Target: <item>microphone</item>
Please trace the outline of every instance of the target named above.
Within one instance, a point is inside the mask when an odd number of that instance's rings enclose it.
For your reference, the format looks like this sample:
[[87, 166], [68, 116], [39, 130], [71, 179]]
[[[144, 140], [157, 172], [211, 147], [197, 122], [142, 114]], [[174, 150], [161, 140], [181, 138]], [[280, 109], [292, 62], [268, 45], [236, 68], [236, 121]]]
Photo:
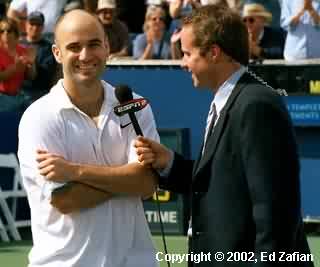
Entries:
[[115, 87], [115, 95], [118, 100], [120, 104], [114, 108], [114, 111], [117, 116], [122, 116], [126, 114], [128, 114], [134, 128], [135, 133], [138, 135], [143, 136], [143, 132], [142, 131], [135, 115], [135, 111], [136, 112], [144, 108], [148, 103], [147, 99], [141, 98], [137, 99], [133, 99], [133, 96], [132, 91], [130, 87], [126, 85], [119, 85]]

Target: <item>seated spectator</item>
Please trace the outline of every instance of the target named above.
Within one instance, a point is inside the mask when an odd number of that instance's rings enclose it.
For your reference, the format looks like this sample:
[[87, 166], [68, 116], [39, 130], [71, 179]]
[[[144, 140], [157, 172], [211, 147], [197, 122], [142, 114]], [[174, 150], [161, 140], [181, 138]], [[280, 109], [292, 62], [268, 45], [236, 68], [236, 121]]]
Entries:
[[247, 27], [249, 34], [249, 39], [250, 59], [278, 59], [283, 58], [283, 52], [285, 40], [285, 32], [280, 29], [267, 26], [272, 20], [272, 14], [265, 9], [263, 5], [257, 4], [245, 4], [243, 10], [242, 17], [243, 15], [243, 20]]
[[136, 59], [171, 59], [170, 42], [170, 36], [166, 33], [165, 20], [166, 16], [165, 12], [163, 8], [159, 6], [149, 6], [146, 13], [145, 18], [144, 27], [144, 33], [138, 35], [133, 42], [133, 57]]
[[19, 35], [18, 24], [14, 20], [5, 18], [0, 21], [0, 111], [18, 111], [21, 105], [20, 88], [24, 79], [29, 78], [33, 78], [35, 69], [33, 67], [34, 58], [30, 53], [29, 55], [27, 49], [18, 44], [19, 40]]
[[281, 27], [288, 32], [285, 44], [284, 53], [284, 58], [287, 60], [293, 60], [315, 58], [320, 58], [319, 39], [320, 41], [320, 1], [316, 0], [282, 0], [281, 13]]
[[53, 31], [55, 23], [58, 18], [62, 13], [64, 7], [68, 0], [12, 0], [10, 4], [9, 8], [7, 12], [7, 16], [19, 22], [23, 23], [27, 16], [31, 13], [35, 11], [39, 11], [43, 13], [46, 19], [43, 31], [44, 36], [52, 41], [53, 39]]
[[46, 39], [42, 36], [45, 20], [44, 15], [40, 12], [35, 11], [29, 14], [26, 23], [26, 34], [25, 38], [20, 41], [21, 44], [28, 48], [33, 50], [35, 54], [35, 64], [36, 74], [33, 80], [26, 80], [22, 83], [21, 90], [23, 91], [25, 103], [25, 107], [31, 104], [31, 103], [45, 94], [48, 93], [52, 85], [55, 81], [54, 80], [57, 69], [57, 64], [52, 53], [51, 48], [52, 44]]
[[110, 51], [109, 59], [121, 57], [128, 56], [129, 38], [129, 34], [127, 26], [123, 23], [117, 18], [117, 8], [115, 0], [99, 0], [97, 6], [97, 14], [104, 26], [105, 31], [108, 38], [109, 43]]
[[272, 15], [272, 19], [270, 23], [270, 26], [277, 28], [281, 27], [280, 26], [280, 18], [281, 10], [279, 0], [244, 0], [244, 4], [260, 4], [264, 6], [266, 10], [268, 10]]

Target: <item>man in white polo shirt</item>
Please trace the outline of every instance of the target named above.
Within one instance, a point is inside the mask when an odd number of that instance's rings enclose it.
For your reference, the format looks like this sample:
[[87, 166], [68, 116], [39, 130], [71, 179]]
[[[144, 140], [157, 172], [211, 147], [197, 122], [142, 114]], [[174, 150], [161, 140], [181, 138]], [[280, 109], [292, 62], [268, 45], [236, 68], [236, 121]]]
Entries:
[[[55, 44], [52, 49], [56, 60], [62, 65], [64, 78], [51, 89], [50, 93], [33, 103], [23, 115], [19, 128], [19, 157], [24, 185], [27, 191], [31, 212], [33, 247], [29, 256], [29, 267], [131, 267], [135, 266], [150, 267], [157, 266], [154, 249], [142, 206], [141, 197], [152, 194], [156, 183], [156, 175], [148, 168], [139, 166], [133, 144], [135, 135], [132, 125], [121, 129], [120, 125], [128, 124], [128, 118], [117, 117], [113, 111], [113, 107], [118, 104], [112, 86], [100, 80], [108, 53], [108, 46], [102, 26], [96, 17], [82, 10], [74, 10], [62, 16], [55, 27]], [[151, 108], [147, 107], [137, 113], [137, 118], [145, 135], [155, 140], [159, 140]], [[41, 174], [39, 173], [37, 158], [41, 163]], [[66, 159], [75, 163], [67, 165]]]

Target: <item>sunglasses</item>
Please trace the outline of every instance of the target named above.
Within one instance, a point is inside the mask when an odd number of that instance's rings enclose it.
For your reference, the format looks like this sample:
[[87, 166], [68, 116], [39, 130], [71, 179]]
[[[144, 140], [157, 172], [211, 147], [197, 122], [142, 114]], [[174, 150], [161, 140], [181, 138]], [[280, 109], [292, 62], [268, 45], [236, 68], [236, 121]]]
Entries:
[[247, 22], [251, 24], [253, 24], [255, 22], [255, 18], [251, 17], [247, 18], [244, 18], [243, 21], [244, 23], [248, 23]]
[[160, 21], [164, 22], [165, 20], [165, 18], [163, 17], [154, 17], [150, 19], [153, 21]]
[[3, 32], [9, 33], [13, 33], [13, 30], [11, 29], [1, 29], [0, 32], [0, 34], [5, 33]]

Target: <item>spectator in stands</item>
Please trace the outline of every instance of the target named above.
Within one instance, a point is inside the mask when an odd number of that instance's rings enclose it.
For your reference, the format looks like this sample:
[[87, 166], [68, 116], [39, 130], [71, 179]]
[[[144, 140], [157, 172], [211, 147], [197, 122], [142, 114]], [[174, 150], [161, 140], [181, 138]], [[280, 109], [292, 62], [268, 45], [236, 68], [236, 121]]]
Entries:
[[57, 64], [52, 53], [51, 48], [51, 43], [47, 39], [43, 38], [42, 34], [44, 26], [45, 20], [44, 15], [40, 12], [37, 11], [30, 13], [27, 19], [26, 26], [26, 37], [20, 43], [26, 47], [35, 51], [35, 61], [36, 75], [33, 80], [25, 80], [22, 85], [22, 89], [24, 94], [25, 102], [26, 107], [34, 101], [43, 95], [49, 92], [49, 90], [55, 81], [54, 79], [57, 69]]
[[316, 0], [282, 0], [281, 13], [281, 26], [288, 32], [285, 44], [284, 53], [284, 58], [287, 60], [292, 60], [312, 58], [320, 58], [319, 39], [320, 41], [320, 1]]
[[12, 19], [5, 18], [0, 21], [0, 111], [19, 111], [21, 104], [21, 99], [20, 88], [24, 79], [33, 77], [35, 73], [34, 64], [33, 66], [34, 59], [30, 53], [29, 55], [27, 49], [18, 44], [19, 40], [19, 33], [18, 24]]
[[242, 16], [243, 20], [247, 27], [249, 35], [249, 43], [250, 59], [278, 59], [283, 58], [283, 52], [285, 40], [285, 33], [282, 29], [274, 28], [267, 26], [272, 20], [272, 14], [265, 9], [263, 5], [257, 4], [245, 4], [243, 10]]
[[109, 59], [121, 57], [128, 56], [129, 38], [129, 34], [127, 26], [123, 23], [117, 18], [117, 8], [115, 0], [99, 0], [97, 7], [97, 14], [104, 26], [105, 31], [109, 41], [110, 52]]
[[[175, 29], [174, 30], [171, 34], [170, 42], [171, 44], [171, 50], [172, 58], [175, 59], [180, 59], [182, 58], [182, 54], [180, 40], [180, 27], [179, 27]], [[211, 5], [213, 4], [218, 5], [216, 4], [227, 6], [225, 7], [229, 7], [227, 0], [201, 0], [200, 4], [203, 6], [207, 5]], [[175, 22], [173, 21], [171, 25], [171, 29], [171, 30], [176, 26], [172, 26]], [[177, 25], [180, 25], [181, 22], [179, 21]]]
[[273, 27], [279, 28], [280, 26], [280, 18], [281, 10], [279, 0], [243, 0], [244, 4], [260, 4], [264, 6], [266, 10], [268, 10], [272, 15], [272, 19], [270, 25]]
[[167, 35], [165, 24], [166, 14], [164, 10], [161, 6], [149, 6], [146, 13], [145, 18], [144, 29], [144, 33], [138, 35], [133, 42], [133, 57], [136, 59], [171, 59], [170, 42], [170, 37], [168, 33]]
[[67, 1], [68, 0], [12, 0], [7, 13], [7, 16], [14, 19], [19, 22], [25, 21], [27, 16], [34, 11], [39, 11], [43, 13], [45, 17], [45, 23], [43, 31], [45, 37], [52, 41], [53, 41], [53, 32], [54, 26], [58, 17], [62, 14], [63, 9]]

